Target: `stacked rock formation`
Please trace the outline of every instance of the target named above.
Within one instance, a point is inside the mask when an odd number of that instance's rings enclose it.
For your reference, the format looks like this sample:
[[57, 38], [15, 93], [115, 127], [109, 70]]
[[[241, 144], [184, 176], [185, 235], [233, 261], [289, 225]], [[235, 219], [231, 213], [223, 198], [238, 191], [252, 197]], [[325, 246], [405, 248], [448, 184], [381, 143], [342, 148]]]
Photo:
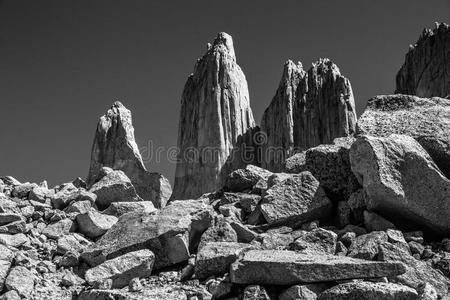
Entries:
[[227, 33], [219, 33], [213, 44], [208, 46], [207, 53], [195, 64], [194, 73], [190, 75], [185, 85], [182, 96], [178, 138], [179, 155], [176, 170], [173, 194], [172, 199], [187, 199], [200, 196], [204, 193], [213, 191], [221, 186], [226, 172], [223, 167], [227, 162], [240, 136], [242, 136], [255, 125], [250, 105], [247, 83], [243, 72], [236, 62], [232, 38]]
[[420, 97], [445, 97], [450, 96], [450, 26], [444, 23], [436, 23], [436, 28], [433, 30], [429, 29], [425, 29], [417, 42], [414, 46], [410, 46], [410, 49], [406, 56], [405, 62], [398, 73], [396, 79], [396, 93], [412, 95], [416, 95]]
[[121, 103], [117, 101], [113, 105], [104, 116], [100, 117], [95, 134], [92, 150], [90, 167], [87, 182], [88, 187], [92, 186], [103, 177], [102, 168], [106, 167], [116, 170], [122, 171], [130, 180], [139, 197], [145, 200], [152, 201], [156, 207], [160, 208], [165, 206], [171, 194], [171, 187], [169, 181], [162, 174], [148, 172], [142, 160], [141, 154], [135, 141], [131, 112]]
[[262, 166], [270, 170], [279, 171], [286, 158], [292, 155], [295, 150], [302, 150], [322, 144], [331, 143], [334, 138], [349, 136], [354, 133], [356, 122], [356, 115], [353, 94], [350, 81], [340, 74], [339, 68], [328, 59], [321, 59], [306, 72], [303, 69], [301, 64], [296, 65], [290, 61], [286, 62], [280, 84], [275, 96], [263, 115], [261, 129], [267, 136], [267, 142], [263, 147], [261, 160]]

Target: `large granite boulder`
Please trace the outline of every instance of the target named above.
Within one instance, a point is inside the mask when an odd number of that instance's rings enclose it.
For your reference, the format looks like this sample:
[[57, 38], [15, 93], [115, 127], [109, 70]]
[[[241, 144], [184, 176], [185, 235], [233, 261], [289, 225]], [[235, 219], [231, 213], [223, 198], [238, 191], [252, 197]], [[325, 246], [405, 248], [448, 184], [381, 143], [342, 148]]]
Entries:
[[103, 167], [108, 167], [117, 170], [123, 171], [127, 177], [129, 177], [139, 196], [145, 200], [152, 201], [157, 208], [164, 207], [171, 194], [171, 189], [169, 181], [161, 175], [156, 173], [150, 173], [146, 169], [137, 145], [135, 141], [131, 112], [121, 103], [117, 101], [113, 105], [100, 119], [97, 126], [92, 149], [90, 167], [86, 185], [91, 186], [99, 179]]
[[427, 229], [435, 233], [446, 235], [450, 234], [450, 224], [448, 220], [450, 216], [450, 180], [444, 176], [428, 154], [412, 137], [401, 135], [393, 135], [385, 138], [366, 136], [359, 137], [350, 150], [350, 159], [353, 171], [364, 189], [366, 195], [365, 200], [368, 209], [374, 211], [400, 226], [407, 224], [409, 228], [416, 226]]
[[399, 71], [396, 78], [396, 93], [415, 95], [422, 97], [445, 97], [450, 95], [450, 79], [448, 75], [450, 71], [450, 26], [444, 23], [437, 23], [434, 30], [428, 29], [424, 29], [419, 39], [414, 46], [411, 46], [405, 58], [405, 62]]
[[306, 171], [299, 174], [289, 174], [273, 175], [270, 179], [275, 182], [265, 193], [260, 203], [260, 209], [267, 222], [271, 225], [299, 224], [314, 220], [326, 218], [330, 214], [332, 205], [318, 181], [313, 177], [311, 173]]
[[370, 99], [364, 112], [361, 116], [357, 124], [357, 133], [362, 136], [363, 134], [382, 137], [386, 137], [392, 134], [402, 134], [411, 136], [417, 140], [430, 155], [434, 161], [445, 175], [450, 179], [450, 99], [436, 98], [421, 98], [414, 96], [402, 95], [398, 94], [396, 95], [387, 95], [377, 96]]
[[225, 33], [219, 33], [213, 44], [208, 46], [206, 54], [196, 62], [193, 74], [189, 76], [185, 85], [182, 96], [178, 137], [178, 147], [180, 151], [176, 169], [174, 188], [172, 199], [189, 199], [196, 198], [205, 193], [216, 190], [222, 186], [227, 175], [223, 168], [226, 163], [236, 164], [229, 161], [229, 157], [241, 136], [245, 135], [255, 124], [251, 110], [247, 84], [244, 74], [237, 63], [231, 36]]
[[121, 216], [118, 222], [109, 230], [94, 244], [82, 253], [82, 258], [92, 266], [97, 265], [105, 261], [119, 256], [131, 251], [142, 249], [150, 249], [156, 256], [155, 267], [157, 269], [179, 263], [188, 260], [191, 252], [197, 248], [202, 233], [211, 225], [213, 212], [212, 208], [200, 200], [186, 200], [184, 201], [175, 201], [158, 212], [154, 214], [149, 214], [144, 211], [134, 211]]
[[356, 116], [355, 105], [350, 81], [341, 74], [338, 67], [328, 59], [322, 59], [316, 62], [306, 73], [299, 62], [298, 66], [289, 60], [285, 65], [281, 81], [275, 96], [263, 116], [261, 126], [261, 132], [265, 134], [267, 142], [263, 145], [261, 159], [262, 166], [272, 171], [280, 171], [286, 158], [296, 151], [310, 148], [318, 145], [331, 143], [334, 138], [348, 136], [354, 133], [356, 122]]
[[238, 284], [257, 284], [280, 285], [292, 285], [300, 283], [309, 283], [364, 278], [389, 277], [399, 275], [405, 273], [405, 268], [401, 262], [375, 262], [339, 256], [321, 254], [315, 255], [297, 253], [293, 251], [279, 250], [249, 250], [242, 255], [241, 258], [231, 265], [230, 270], [231, 282]]

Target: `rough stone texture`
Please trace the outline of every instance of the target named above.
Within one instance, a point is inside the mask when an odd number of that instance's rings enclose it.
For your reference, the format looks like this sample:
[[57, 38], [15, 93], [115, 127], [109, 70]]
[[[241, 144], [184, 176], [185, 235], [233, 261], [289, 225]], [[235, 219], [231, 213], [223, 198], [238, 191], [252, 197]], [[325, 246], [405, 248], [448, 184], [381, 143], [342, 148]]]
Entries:
[[399, 95], [386, 95], [382, 96], [377, 96], [369, 100], [366, 108], [359, 120], [357, 124], [357, 133], [383, 137], [389, 136], [391, 134], [404, 134], [414, 137], [430, 155], [445, 175], [450, 179], [450, 99], [436, 98], [420, 98], [415, 96]]
[[124, 214], [133, 211], [144, 211], [150, 214], [156, 212], [157, 210], [154, 206], [154, 204], [150, 201], [141, 201], [139, 202], [113, 202], [106, 210], [102, 211], [102, 214], [110, 215], [114, 216], [119, 217]]
[[437, 167], [423, 148], [412, 137], [401, 135], [393, 135], [386, 138], [364, 136], [357, 139], [350, 151], [350, 157], [352, 169], [365, 191], [367, 208], [378, 213], [396, 224], [407, 223], [410, 229], [415, 224], [439, 234], [450, 234], [450, 223], [446, 220], [450, 219], [450, 203], [448, 199], [450, 195], [450, 180], [445, 177]]
[[150, 173], [146, 169], [137, 145], [135, 141], [131, 112], [121, 103], [117, 101], [113, 105], [99, 121], [97, 127], [92, 148], [90, 169], [87, 180], [88, 186], [92, 186], [99, 178], [102, 167], [109, 167], [115, 170], [121, 170], [129, 177], [139, 196], [145, 200], [152, 201], [157, 208], [164, 207], [171, 194], [171, 189], [169, 181], [160, 174], [156, 173]]
[[348, 256], [362, 259], [371, 260], [375, 259], [379, 251], [379, 245], [383, 243], [388, 241], [388, 237], [386, 233], [381, 231], [375, 231], [370, 233], [361, 235], [355, 238], [350, 247], [349, 251]]
[[66, 234], [67, 234], [75, 229], [74, 222], [69, 219], [64, 219], [49, 225], [44, 229], [42, 233], [49, 238], [53, 239], [57, 239], [62, 236]]
[[309, 283], [342, 280], [360, 278], [389, 277], [399, 275], [405, 272], [405, 267], [400, 263], [394, 262], [381, 264], [378, 262], [374, 262], [346, 257], [320, 254], [321, 255], [310, 255], [297, 253], [292, 251], [276, 250], [252, 250], [245, 252], [243, 256], [231, 265], [230, 272], [232, 283], [244, 284], [294, 285], [300, 283]]
[[291, 250], [295, 250], [302, 253], [315, 254], [323, 253], [326, 254], [335, 254], [337, 240], [337, 236], [334, 232], [320, 228], [309, 231], [299, 231], [299, 235], [298, 237], [291, 246]]
[[328, 288], [328, 284], [317, 284], [299, 285], [295, 285], [287, 289], [280, 294], [278, 300], [317, 300], [317, 295]]
[[102, 235], [114, 225], [118, 220], [115, 216], [106, 215], [98, 212], [92, 208], [91, 210], [83, 214], [77, 215], [76, 219], [80, 232], [86, 236], [94, 239]]
[[34, 277], [33, 273], [24, 267], [20, 266], [16, 266], [10, 271], [8, 276], [5, 282], [5, 286], [7, 290], [14, 290], [23, 297], [28, 297], [32, 293], [34, 286], [35, 277]]
[[396, 79], [396, 93], [412, 95], [416, 95], [420, 97], [445, 97], [450, 95], [450, 61], [450, 26], [444, 23], [436, 23], [436, 28], [433, 30], [429, 29], [425, 29], [414, 46], [411, 46], [406, 56], [404, 64], [398, 73]]
[[240, 136], [244, 136], [255, 124], [250, 106], [247, 83], [244, 74], [237, 64], [231, 36], [225, 33], [219, 33], [213, 44], [209, 46], [205, 55], [197, 61], [193, 73], [188, 78], [182, 95], [178, 139], [178, 146], [180, 152], [176, 169], [174, 188], [172, 199], [185, 199], [196, 198], [207, 192], [214, 191], [222, 186], [227, 175], [223, 167], [227, 161]]
[[185, 261], [189, 258], [190, 253], [190, 249], [196, 249], [201, 235], [212, 223], [212, 208], [200, 200], [188, 200], [183, 201], [175, 201], [157, 213], [153, 214], [149, 214], [145, 212], [131, 212], [122, 216], [116, 224], [92, 246], [82, 253], [82, 258], [87, 261], [90, 265], [97, 265], [108, 259], [114, 258], [128, 252], [146, 248], [151, 250], [156, 256], [155, 268], [157, 269]]
[[279, 224], [302, 223], [326, 217], [330, 214], [331, 206], [331, 202], [326, 195], [323, 189], [319, 186], [319, 182], [312, 176], [310, 172], [303, 172], [299, 174], [290, 174], [283, 179], [271, 186], [264, 195], [260, 203], [260, 209], [264, 217], [269, 224]]
[[346, 283], [335, 286], [321, 293], [317, 300], [350, 300], [354, 299], [377, 300], [419, 300], [417, 292], [413, 289], [405, 286], [392, 283], [386, 283], [378, 282], [380, 283], [368, 282], [353, 282], [351, 283]]
[[303, 171], [310, 171], [314, 177], [318, 180], [326, 192], [329, 198], [335, 201], [345, 201], [349, 199], [350, 194], [357, 190], [360, 186], [351, 170], [349, 151], [352, 144], [355, 140], [353, 137], [348, 137], [344, 138], [338, 138], [334, 139], [332, 144], [323, 144], [299, 153], [287, 159], [285, 163], [284, 170], [289, 173], [299, 173]]
[[132, 184], [130, 180], [123, 171], [116, 170], [110, 172], [102, 178], [91, 187], [89, 191], [97, 195], [96, 204], [100, 209], [104, 209], [108, 207], [112, 202], [119, 202], [123, 201], [125, 202], [140, 201], [143, 199], [138, 196], [135, 188]]
[[233, 192], [240, 192], [252, 189], [257, 184], [262, 181], [262, 184], [267, 186], [267, 180], [273, 173], [267, 170], [258, 167], [253, 165], [247, 165], [245, 169], [240, 169], [236, 170], [229, 174], [225, 181], [224, 189]]
[[406, 268], [406, 273], [396, 276], [396, 280], [401, 283], [416, 289], [424, 282], [426, 282], [432, 285], [440, 295], [446, 295], [450, 286], [450, 280], [440, 272], [434, 269], [425, 262], [416, 259], [407, 252], [396, 246], [390, 243], [386, 243], [380, 244], [379, 251], [378, 260], [389, 262], [402, 262]]
[[112, 279], [112, 288], [121, 288], [128, 285], [131, 279], [138, 277], [146, 277], [151, 275], [155, 259], [154, 255], [150, 250], [144, 249], [137, 251], [131, 252], [116, 258], [107, 261], [95, 267], [90, 269], [86, 272], [85, 279], [90, 285], [94, 286], [108, 279]]
[[197, 257], [195, 268], [195, 274], [197, 278], [202, 279], [208, 278], [209, 276], [216, 275], [222, 275], [228, 272], [230, 264], [234, 262], [239, 256], [242, 251], [251, 247], [249, 244], [230, 242], [210, 242], [199, 250]]
[[296, 65], [289, 60], [285, 65], [281, 81], [276, 94], [263, 116], [261, 130], [266, 136], [267, 141], [263, 147], [261, 162], [263, 167], [278, 172], [287, 157], [293, 154], [294, 150], [305, 149], [319, 145], [331, 143], [334, 138], [346, 136], [353, 134], [356, 123], [356, 114], [353, 94], [349, 80], [340, 74], [339, 68], [328, 59], [320, 59], [305, 73], [301, 64]]
[[257, 285], [252, 285], [245, 287], [242, 300], [271, 300], [270, 296], [269, 296], [264, 287]]

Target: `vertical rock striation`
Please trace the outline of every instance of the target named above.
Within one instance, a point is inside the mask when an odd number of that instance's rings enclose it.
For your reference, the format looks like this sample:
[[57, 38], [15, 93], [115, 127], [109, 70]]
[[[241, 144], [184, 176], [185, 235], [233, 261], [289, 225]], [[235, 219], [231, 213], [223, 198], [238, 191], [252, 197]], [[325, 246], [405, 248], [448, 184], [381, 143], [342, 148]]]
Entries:
[[109, 167], [116, 170], [121, 170], [129, 177], [139, 196], [145, 200], [152, 201], [156, 208], [164, 207], [171, 194], [171, 187], [169, 181], [160, 174], [156, 173], [150, 173], [146, 169], [137, 145], [135, 141], [131, 112], [121, 103], [117, 101], [113, 105], [104, 116], [100, 117], [94, 139], [91, 156], [91, 162], [87, 182], [88, 186], [91, 186], [100, 179], [102, 167]]
[[204, 193], [213, 191], [222, 185], [225, 175], [223, 171], [224, 164], [228, 162], [233, 165], [228, 159], [239, 139], [255, 126], [250, 104], [247, 83], [243, 72], [236, 62], [232, 38], [227, 33], [219, 33], [212, 45], [208, 45], [208, 49], [205, 55], [197, 61], [193, 73], [188, 77], [182, 96], [178, 138], [179, 155], [176, 169], [173, 199], [185, 199], [198, 197]]
[[414, 95], [427, 98], [434, 97], [445, 97], [450, 96], [450, 26], [444, 23], [436, 23], [436, 28], [433, 30], [429, 29], [425, 29], [417, 42], [414, 46], [410, 46], [410, 49], [406, 56], [405, 62], [398, 73], [396, 79], [396, 89], [395, 93]]
[[331, 143], [334, 138], [348, 136], [354, 133], [356, 122], [356, 114], [353, 94], [350, 81], [341, 74], [338, 67], [328, 59], [319, 59], [306, 73], [300, 64], [296, 65], [289, 60], [285, 65], [283, 75], [277, 92], [271, 103], [264, 113], [261, 128], [267, 136], [267, 140], [262, 152], [262, 166], [273, 171], [280, 171], [286, 158], [292, 155], [295, 150], [305, 149], [322, 144]]

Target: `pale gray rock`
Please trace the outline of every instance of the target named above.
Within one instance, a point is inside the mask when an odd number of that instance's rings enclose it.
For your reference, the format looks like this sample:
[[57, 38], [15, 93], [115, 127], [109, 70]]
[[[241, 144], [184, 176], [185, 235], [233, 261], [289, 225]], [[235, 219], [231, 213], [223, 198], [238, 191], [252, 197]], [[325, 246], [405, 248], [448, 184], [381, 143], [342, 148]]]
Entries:
[[100, 209], [104, 209], [108, 207], [111, 203], [124, 201], [125, 202], [142, 201], [142, 199], [138, 196], [134, 186], [132, 184], [130, 179], [126, 176], [124, 172], [119, 170], [115, 170], [110, 172], [102, 178], [91, 187], [89, 191], [93, 193], [97, 196], [96, 204]]
[[153, 202], [156, 208], [160, 208], [165, 206], [171, 194], [171, 187], [169, 181], [159, 173], [150, 173], [146, 169], [137, 145], [135, 141], [131, 112], [121, 103], [117, 101], [98, 122], [93, 144], [91, 156], [91, 161], [87, 184], [90, 187], [100, 179], [102, 167], [108, 167], [117, 170], [121, 170], [131, 181], [137, 193], [142, 199]]
[[299, 235], [295, 241], [290, 245], [291, 250], [295, 250], [302, 253], [315, 254], [323, 253], [326, 254], [335, 254], [336, 250], [337, 234], [331, 231], [319, 228], [308, 231], [299, 231]]
[[258, 284], [281, 285], [292, 285], [302, 283], [309, 283], [363, 278], [388, 277], [399, 275], [405, 272], [405, 268], [402, 263], [396, 262], [386, 263], [374, 262], [347, 257], [319, 254], [321, 255], [312, 255], [297, 253], [292, 251], [280, 250], [249, 250], [242, 255], [236, 262], [231, 265], [230, 270], [231, 282], [238, 284]]
[[19, 233], [17, 234], [12, 235], [8, 234], [0, 234], [0, 244], [17, 248], [18, 247], [23, 245], [29, 243], [29, 239], [26, 235], [22, 233]]
[[272, 225], [282, 225], [298, 223], [305, 223], [309, 221], [325, 218], [331, 213], [331, 203], [318, 181], [314, 178], [310, 172], [303, 172], [299, 174], [290, 174], [282, 180], [271, 186], [265, 193], [260, 203], [260, 209], [267, 222]]
[[93, 193], [85, 190], [81, 188], [78, 188], [71, 183], [67, 183], [60, 186], [59, 190], [53, 195], [51, 197], [51, 202], [54, 208], [59, 209], [63, 209], [72, 203], [82, 201], [89, 201], [93, 203], [96, 201], [97, 196]]
[[285, 64], [281, 81], [275, 96], [263, 116], [261, 130], [266, 136], [267, 141], [262, 148], [262, 166], [272, 171], [280, 171], [286, 158], [292, 155], [295, 150], [307, 149], [322, 144], [330, 144], [335, 138], [348, 136], [354, 133], [356, 122], [356, 113], [354, 99], [350, 81], [341, 74], [339, 68], [328, 59], [319, 59], [306, 73], [300, 63], [297, 65], [290, 61]]
[[264, 182], [263, 185], [267, 186], [267, 180], [273, 173], [269, 171], [253, 165], [247, 165], [244, 169], [240, 169], [236, 170], [229, 174], [225, 181], [224, 189], [233, 192], [240, 192], [250, 190], [261, 181]]
[[10, 269], [12, 260], [15, 256], [14, 252], [4, 245], [0, 245], [0, 291], [3, 290], [4, 284]]
[[93, 204], [94, 203], [89, 200], [85, 200], [81, 201], [75, 202], [70, 205], [64, 209], [64, 212], [68, 214], [70, 214], [72, 213], [77, 215], [86, 213], [91, 210]]
[[270, 296], [269, 296], [264, 287], [257, 285], [250, 285], [246, 287], [245, 287], [242, 300], [271, 300]]
[[404, 63], [396, 77], [396, 93], [415, 95], [422, 97], [445, 97], [450, 95], [450, 79], [448, 75], [450, 71], [450, 26], [444, 23], [436, 23], [436, 28], [432, 30], [430, 29], [424, 29], [419, 39], [414, 46], [411, 47], [406, 55]]
[[386, 233], [382, 231], [375, 231], [370, 233], [361, 235], [355, 238], [350, 247], [349, 250], [348, 256], [351, 257], [369, 260], [375, 259], [379, 251], [379, 245], [383, 243], [388, 241], [388, 237]]
[[22, 198], [27, 198], [30, 192], [33, 188], [37, 187], [39, 186], [35, 183], [22, 183], [22, 184], [14, 186], [13, 190], [12, 190], [11, 194], [13, 197]]
[[106, 210], [102, 211], [102, 214], [111, 215], [117, 217], [119, 217], [124, 214], [129, 212], [136, 211], [142, 211], [151, 214], [157, 211], [157, 210], [154, 206], [153, 202], [149, 201], [142, 201], [138, 202], [115, 202], [111, 203], [109, 207]]
[[15, 266], [17, 267], [12, 268], [8, 275], [5, 282], [5, 286], [7, 290], [15, 290], [20, 296], [25, 297], [29, 297], [33, 290], [35, 281], [35, 277], [31, 271], [24, 267], [20, 266]]
[[450, 139], [449, 135], [450, 129], [450, 99], [436, 98], [420, 98], [415, 96], [403, 95], [398, 94], [396, 95], [387, 95], [377, 96], [370, 99], [364, 112], [361, 116], [357, 124], [357, 133], [361, 135], [364, 134], [382, 137], [386, 137], [392, 134], [402, 134], [414, 137], [429, 154], [440, 169], [450, 179]]
[[107, 215], [100, 213], [94, 209], [92, 209], [85, 213], [77, 215], [76, 219], [78, 226], [80, 232], [86, 236], [93, 239], [98, 237], [104, 234], [116, 223], [117, 223], [118, 219], [114, 216]]
[[92, 266], [97, 265], [105, 261], [119, 256], [132, 250], [146, 249], [150, 249], [156, 256], [155, 268], [158, 269], [179, 263], [187, 260], [190, 256], [190, 249], [196, 249], [202, 234], [212, 224], [213, 208], [200, 200], [185, 200], [183, 201], [175, 201], [158, 212], [159, 213], [151, 214], [136, 211], [123, 215], [115, 225], [93, 245], [87, 249], [82, 254], [82, 258]]
[[450, 204], [447, 200], [450, 196], [450, 180], [445, 177], [437, 167], [425, 150], [412, 137], [401, 135], [394, 135], [385, 138], [362, 136], [353, 144], [350, 153], [350, 158], [353, 171], [364, 189], [367, 208], [385, 217], [394, 223], [411, 225], [415, 224], [439, 234], [450, 234], [450, 225], [447, 221], [450, 217]]
[[21, 300], [21, 298], [17, 292], [13, 290], [5, 292], [3, 295], [0, 296], [0, 300]]
[[85, 278], [88, 283], [93, 286], [107, 279], [112, 279], [112, 288], [121, 288], [128, 285], [131, 279], [138, 277], [146, 277], [151, 275], [156, 256], [149, 250], [143, 248], [142, 250], [131, 252], [105, 262], [93, 268], [89, 269], [86, 273]]
[[43, 230], [42, 234], [43, 234], [49, 238], [54, 239], [58, 239], [58, 238], [75, 230], [75, 226], [76, 226], [72, 220], [68, 219], [64, 219], [57, 222], [53, 223], [49, 225]]
[[316, 300], [318, 295], [323, 291], [327, 289], [330, 286], [327, 284], [309, 284], [307, 285], [295, 285], [287, 289], [280, 294], [278, 300]]
[[202, 247], [201, 247], [197, 255], [195, 267], [195, 276], [200, 279], [205, 279], [213, 275], [218, 276], [225, 274], [229, 271], [229, 267], [239, 256], [244, 250], [252, 247], [251, 245], [243, 243], [229, 242], [211, 242]]
[[226, 219], [222, 218], [218, 218], [213, 226], [210, 227], [202, 234], [198, 248], [200, 249], [204, 246], [212, 242], [237, 242], [238, 240], [237, 234], [233, 228]]
[[418, 300], [418, 294], [414, 289], [401, 285], [393, 283], [371, 282], [354, 282], [341, 284], [333, 287], [320, 294], [317, 300], [350, 300], [354, 299], [377, 300]]
[[247, 83], [244, 75], [237, 63], [231, 36], [225, 33], [219, 33], [213, 43], [202, 58], [197, 61], [193, 73], [188, 78], [184, 88], [182, 96], [178, 136], [178, 147], [180, 151], [177, 164], [172, 199], [187, 199], [196, 198], [207, 192], [213, 191], [221, 188], [228, 173], [232, 171], [224, 167], [227, 162], [235, 166], [239, 163], [240, 157], [230, 157], [240, 138], [255, 126], [250, 104]]

